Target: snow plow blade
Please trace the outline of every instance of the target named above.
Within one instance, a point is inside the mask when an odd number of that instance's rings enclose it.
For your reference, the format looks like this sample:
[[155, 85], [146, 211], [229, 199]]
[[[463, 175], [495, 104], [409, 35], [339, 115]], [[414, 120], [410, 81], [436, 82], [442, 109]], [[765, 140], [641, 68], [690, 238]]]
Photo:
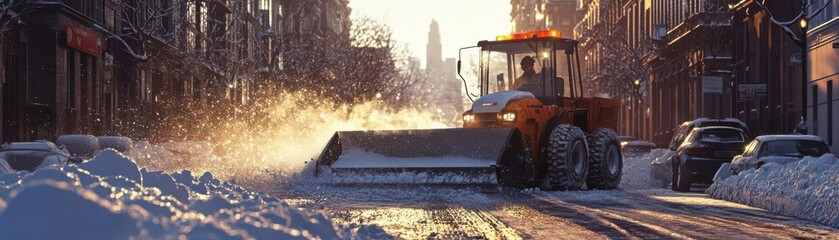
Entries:
[[517, 129], [507, 128], [474, 128], [468, 129], [387, 130], [383, 131], [347, 131], [335, 133], [317, 160], [315, 174], [319, 177], [331, 177], [333, 182], [342, 183], [421, 184], [498, 184], [497, 175], [503, 159], [516, 158], [521, 151], [521, 142]]

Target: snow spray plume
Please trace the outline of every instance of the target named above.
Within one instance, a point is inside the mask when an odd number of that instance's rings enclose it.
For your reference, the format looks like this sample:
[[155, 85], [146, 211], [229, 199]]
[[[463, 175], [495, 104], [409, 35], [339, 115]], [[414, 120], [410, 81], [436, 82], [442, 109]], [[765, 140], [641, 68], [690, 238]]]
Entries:
[[176, 170], [187, 167], [193, 171], [210, 171], [222, 178], [234, 177], [238, 179], [251, 176], [259, 172], [280, 172], [284, 174], [300, 172], [307, 162], [318, 156], [329, 139], [337, 131], [370, 130], [420, 129], [454, 127], [436, 118], [434, 112], [411, 109], [395, 109], [380, 101], [367, 101], [355, 104], [342, 104], [327, 100], [307, 91], [283, 92], [273, 97], [253, 103], [246, 109], [238, 109], [232, 119], [210, 119], [208, 123], [183, 123], [198, 127], [193, 131], [207, 131], [208, 139], [215, 147], [216, 156], [195, 154], [207, 144], [197, 143], [165, 143], [160, 145], [177, 154], [181, 152], [193, 152], [188, 159], [175, 163], [156, 163], [159, 170]]

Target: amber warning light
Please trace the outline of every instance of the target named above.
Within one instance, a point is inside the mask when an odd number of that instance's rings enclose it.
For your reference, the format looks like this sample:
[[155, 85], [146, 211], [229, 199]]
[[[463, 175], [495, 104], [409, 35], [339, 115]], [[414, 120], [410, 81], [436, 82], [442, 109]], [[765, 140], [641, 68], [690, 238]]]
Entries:
[[561, 32], [556, 30], [544, 30], [540, 31], [536, 31], [521, 33], [505, 35], [499, 35], [496, 37], [496, 41], [511, 40], [523, 39], [534, 38], [544, 38], [548, 37], [555, 38], [561, 38]]

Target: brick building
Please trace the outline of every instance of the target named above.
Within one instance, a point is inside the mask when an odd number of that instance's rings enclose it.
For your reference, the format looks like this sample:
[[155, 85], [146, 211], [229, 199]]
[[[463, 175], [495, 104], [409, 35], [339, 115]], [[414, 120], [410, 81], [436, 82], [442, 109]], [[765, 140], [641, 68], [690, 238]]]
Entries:
[[[782, 29], [771, 22], [767, 11], [757, 6], [752, 1], [731, 1], [734, 37], [733, 74], [735, 87], [732, 116], [745, 121], [756, 134], [790, 133], [797, 127], [803, 112], [802, 97], [801, 48]], [[779, 19], [793, 19], [800, 11], [800, 1], [773, 1], [765, 3], [775, 17]], [[802, 29], [791, 29], [796, 32]]]
[[[809, 20], [810, 29], [807, 33], [808, 62], [807, 97], [808, 133], [820, 136], [826, 141], [834, 153], [839, 152], [839, 131], [835, 125], [839, 119], [837, 115], [839, 109], [839, 83], [837, 83], [839, 72], [839, 66], [835, 62], [839, 54], [837, 43], [839, 43], [839, 2], [834, 1], [819, 14]], [[808, 12], [815, 12], [820, 5], [815, 5]]]
[[[12, 29], [3, 33], [3, 77], [3, 107], [2, 116], [3, 122], [2, 141], [50, 139], [61, 133], [82, 132], [101, 134], [109, 130], [107, 125], [112, 115], [113, 93], [107, 82], [103, 82], [103, 68], [107, 54], [104, 36], [90, 26], [94, 24], [105, 25], [102, 9], [103, 0], [83, 1], [54, 0], [31, 3], [34, 10], [20, 17], [20, 22], [12, 23]], [[17, 14], [22, 9], [14, 9], [10, 14]]]
[[[247, 104], [251, 86], [261, 72], [279, 71], [282, 62], [280, 54], [282, 3], [278, 0], [229, 0], [213, 1], [191, 0], [89, 0], [82, 1], [54, 0], [29, 3], [25, 6], [35, 10], [27, 12], [2, 35], [2, 116], [3, 126], [1, 141], [28, 141], [38, 139], [53, 139], [58, 135], [76, 133], [99, 135], [117, 134], [140, 138], [153, 137], [156, 126], [168, 117], [211, 107], [215, 108]], [[12, 9], [9, 14], [23, 13], [22, 9]]]
[[731, 117], [732, 81], [732, 46], [733, 42], [731, 17], [725, 1], [711, 0], [652, 0], [650, 16], [651, 38], [661, 46], [649, 60], [650, 74], [649, 91], [651, 123], [651, 141], [661, 146], [668, 144], [674, 130], [683, 122], [702, 117]]

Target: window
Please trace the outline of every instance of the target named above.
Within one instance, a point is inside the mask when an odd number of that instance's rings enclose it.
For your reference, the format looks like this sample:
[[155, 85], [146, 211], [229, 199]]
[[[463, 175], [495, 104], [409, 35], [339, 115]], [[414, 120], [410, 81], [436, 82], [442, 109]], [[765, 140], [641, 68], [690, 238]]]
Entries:
[[828, 145], [833, 146], [833, 134], [834, 136], [833, 127], [834, 123], [833, 116], [833, 101], [834, 103], [833, 94], [833, 80], [829, 80], [827, 83], [827, 137]]
[[75, 56], [74, 52], [76, 52], [71, 48], [67, 48], [66, 59], [66, 87], [67, 91], [66, 98], [66, 102], [65, 104], [66, 108], [75, 108]]
[[817, 84], [812, 86], [812, 95], [811, 93], [812, 99], [812, 117], [811, 122], [813, 127], [812, 131], [817, 134], [818, 132], [818, 101], [818, 86]]
[[755, 152], [756, 147], [760, 144], [760, 142], [756, 140], [754, 140], [744, 148], [744, 151], [743, 156], [748, 157], [752, 156]]
[[698, 136], [698, 140], [704, 142], [724, 143], [733, 142], [744, 142], [744, 137], [742, 133], [738, 131], [728, 130], [707, 130], [701, 132]]
[[105, 9], [105, 17], [104, 22], [105, 20], [105, 28], [113, 32], [115, 29], [115, 10], [109, 7]]
[[769, 141], [765, 143], [766, 147], [764, 151], [760, 155], [761, 157], [766, 156], [786, 156], [795, 157], [812, 156], [817, 157], [829, 152], [827, 147], [824, 142], [819, 141], [801, 140], [778, 140], [776, 141]]
[[146, 72], [146, 70], [141, 70], [140, 73], [140, 97], [141, 101], [146, 102], [150, 102], [151, 100], [152, 79], [150, 79], [151, 77]]

